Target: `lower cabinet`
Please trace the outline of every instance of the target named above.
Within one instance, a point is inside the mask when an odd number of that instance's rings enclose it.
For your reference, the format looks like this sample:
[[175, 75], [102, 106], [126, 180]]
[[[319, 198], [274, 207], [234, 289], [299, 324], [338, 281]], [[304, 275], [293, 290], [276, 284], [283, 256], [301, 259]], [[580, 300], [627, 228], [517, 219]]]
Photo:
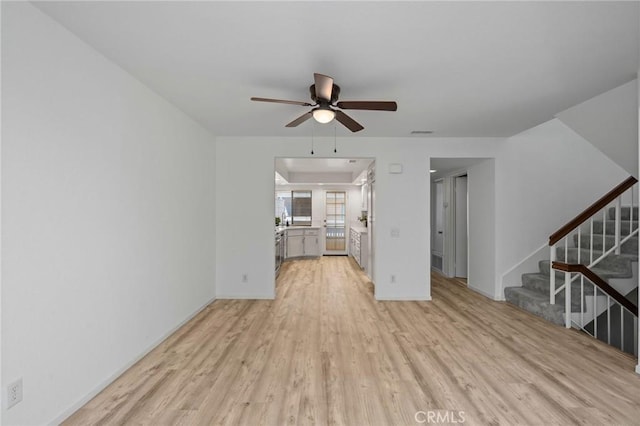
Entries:
[[313, 229], [294, 229], [286, 230], [287, 248], [286, 258], [290, 258], [308, 256], [320, 256], [319, 241], [319, 230], [315, 228]]
[[368, 233], [366, 228], [357, 228], [351, 227], [349, 235], [349, 253], [356, 261], [362, 269], [368, 272]]
[[304, 236], [300, 236], [294, 235], [296, 236], [287, 236], [287, 257], [298, 257], [304, 255]]
[[319, 231], [316, 229], [305, 230], [304, 243], [304, 256], [320, 256], [319, 243]]

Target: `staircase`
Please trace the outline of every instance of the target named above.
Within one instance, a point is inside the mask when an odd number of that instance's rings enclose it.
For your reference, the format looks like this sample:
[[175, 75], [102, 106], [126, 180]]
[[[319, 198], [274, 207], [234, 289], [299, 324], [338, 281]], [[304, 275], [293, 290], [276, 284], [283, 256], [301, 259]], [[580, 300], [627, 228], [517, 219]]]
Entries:
[[[616, 291], [636, 305], [638, 301], [638, 235], [632, 231], [638, 230], [638, 207], [621, 207], [619, 203], [617, 207], [606, 207], [597, 214], [573, 227], [571, 233], [566, 232], [561, 243], [556, 246], [556, 263], [592, 265], [589, 269], [601, 278]], [[586, 332], [629, 353], [637, 355], [637, 317], [609, 297], [601, 287], [595, 285], [581, 274], [571, 273], [570, 310], [571, 308], [570, 325]], [[554, 270], [555, 284], [551, 283], [551, 260], [543, 260], [538, 263], [538, 271], [521, 274], [521, 286], [505, 287], [504, 292], [506, 301], [558, 325], [567, 325], [565, 310], [565, 290], [556, 293], [555, 304], [551, 303], [551, 287], [560, 288], [565, 282], [565, 272]], [[629, 237], [615, 250], [616, 240], [623, 241], [625, 237]], [[619, 214], [619, 236], [617, 236], [616, 218]], [[598, 262], [604, 251], [609, 253]]]

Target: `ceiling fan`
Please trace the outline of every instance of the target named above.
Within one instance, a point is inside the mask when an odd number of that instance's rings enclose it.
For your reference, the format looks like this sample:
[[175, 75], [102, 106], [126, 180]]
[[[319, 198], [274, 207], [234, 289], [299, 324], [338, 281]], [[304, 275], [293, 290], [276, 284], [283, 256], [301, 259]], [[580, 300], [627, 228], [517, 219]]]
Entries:
[[340, 87], [334, 83], [333, 78], [322, 74], [314, 73], [314, 84], [309, 87], [311, 100], [315, 103], [254, 97], [251, 98], [252, 101], [280, 103], [310, 107], [314, 108], [286, 125], [285, 127], [295, 127], [306, 121], [312, 117], [319, 123], [328, 123], [335, 119], [353, 132], [361, 131], [364, 127], [340, 110], [364, 110], [397, 111], [397, 104], [393, 101], [338, 101], [340, 91]]

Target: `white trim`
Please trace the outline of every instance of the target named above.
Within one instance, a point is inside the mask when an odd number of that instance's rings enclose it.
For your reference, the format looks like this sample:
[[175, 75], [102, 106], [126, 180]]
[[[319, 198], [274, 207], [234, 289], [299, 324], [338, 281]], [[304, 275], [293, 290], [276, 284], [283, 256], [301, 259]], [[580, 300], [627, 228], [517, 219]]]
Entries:
[[430, 301], [432, 300], [431, 296], [421, 297], [378, 297], [376, 294], [375, 299], [377, 301]]
[[468, 283], [468, 288], [474, 291], [475, 292], [480, 294], [494, 301], [504, 301], [507, 300], [503, 297], [497, 297], [494, 295], [488, 293], [478, 288], [474, 287], [469, 284]]
[[147, 355], [180, 328], [191, 320], [217, 299], [215, 296], [206, 302], [200, 307], [177, 325], [168, 331], [153, 343], [146, 348], [142, 353], [126, 364], [105, 380], [99, 384], [84, 397], [66, 409], [48, 424], [53, 425], [59, 425], [113, 382], [126, 371]]
[[640, 365], [639, 363], [636, 367], [635, 372], [638, 374], [640, 374]]
[[455, 277], [455, 203], [455, 188], [454, 190], [455, 181], [453, 176], [446, 176], [443, 181], [443, 233], [443, 270], [445, 275], [450, 278]]
[[[2, 361], [2, 340], [0, 337], [0, 385], [2, 388], [0, 391], [0, 425], [4, 424], [3, 423], [2, 419], [5, 412], [6, 393], [3, 380], [2, 369], [3, 362]], [[0, 336], [2, 333], [2, 279], [2, 261], [1, 244], [0, 246]], [[2, 176], [2, 166], [1, 168], [2, 160], [2, 139], [1, 135], [3, 134], [1, 130], [2, 124], [0, 121], [0, 176]], [[1, 189], [2, 185], [0, 185], [0, 236], [2, 236], [2, 207], [2, 193]], [[0, 67], [0, 93], [2, 93], [2, 88], [1, 79], [2, 72]], [[2, 7], [0, 7], [0, 23], [2, 18]], [[2, 117], [2, 107], [0, 102], [0, 117]], [[0, 43], [0, 56], [1, 58], [2, 49]]]

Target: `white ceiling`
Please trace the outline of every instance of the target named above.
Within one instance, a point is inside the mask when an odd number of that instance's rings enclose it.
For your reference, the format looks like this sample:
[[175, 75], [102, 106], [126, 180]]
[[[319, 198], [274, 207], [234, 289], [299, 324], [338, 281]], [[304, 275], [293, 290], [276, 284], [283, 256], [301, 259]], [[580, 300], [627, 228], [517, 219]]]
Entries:
[[[308, 135], [334, 135], [334, 124], [318, 125], [311, 120], [294, 129], [283, 126], [306, 111], [304, 107], [248, 101], [251, 96], [307, 101], [314, 71], [332, 76], [342, 89], [341, 100], [397, 100], [398, 112], [353, 111], [348, 113], [366, 127], [355, 136], [408, 136], [412, 130], [434, 130], [433, 136], [509, 136], [553, 118], [554, 114], [636, 77], [639, 57], [639, 6], [637, 2], [374, 2], [359, 1], [323, 2], [177, 2], [132, 2], [36, 2], [39, 8], [219, 136], [285, 136]], [[338, 124], [336, 131], [339, 136], [352, 134]]]
[[366, 177], [366, 171], [370, 165], [374, 160], [370, 158], [275, 158], [276, 184], [283, 184], [282, 178], [288, 183], [295, 184], [306, 183], [304, 184], [327, 183], [352, 184], [361, 184], [361, 179]]
[[277, 170], [285, 170], [288, 172], [311, 172], [315, 173], [328, 172], [350, 172], [360, 174], [361, 171], [366, 170], [374, 159], [349, 158], [277, 158], [275, 161]]

